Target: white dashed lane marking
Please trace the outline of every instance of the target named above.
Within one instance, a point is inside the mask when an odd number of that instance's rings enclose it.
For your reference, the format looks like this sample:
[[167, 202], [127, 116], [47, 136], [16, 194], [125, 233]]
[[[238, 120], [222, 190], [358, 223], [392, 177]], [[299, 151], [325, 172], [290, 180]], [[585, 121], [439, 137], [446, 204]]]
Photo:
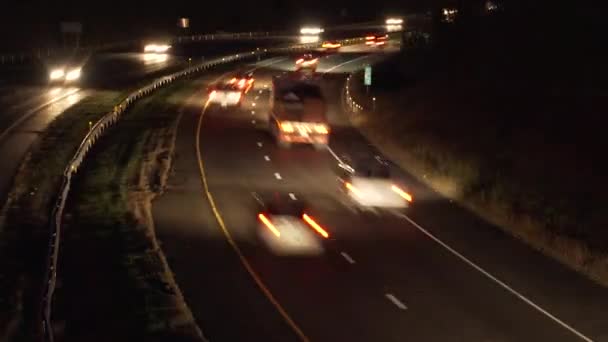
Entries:
[[263, 145], [262, 142], [257, 142], [257, 146], [260, 147], [264, 146]]
[[385, 293], [385, 297], [401, 310], [407, 310], [407, 306], [404, 304], [392, 294], [391, 293], [387, 293], [386, 295]]
[[270, 161], [270, 157], [267, 155], [264, 156], [265, 161]]
[[275, 178], [279, 180], [283, 179], [282, 178], [280, 174], [278, 173], [274, 173]]
[[349, 255], [345, 252], [341, 252], [341, 254], [344, 258], [345, 259], [351, 264], [355, 264], [355, 260]]
[[293, 200], [296, 201], [294, 200], [298, 200], [297, 199], [294, 193], [289, 193], [289, 197]]

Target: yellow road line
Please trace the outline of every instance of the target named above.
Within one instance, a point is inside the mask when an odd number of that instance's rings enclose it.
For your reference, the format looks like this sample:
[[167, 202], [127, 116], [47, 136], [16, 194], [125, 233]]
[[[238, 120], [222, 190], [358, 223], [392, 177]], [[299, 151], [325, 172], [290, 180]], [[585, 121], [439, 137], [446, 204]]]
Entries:
[[200, 173], [204, 188], [207, 198], [215, 217], [223, 232], [227, 240], [238, 256], [242, 264], [254, 280], [257, 285], [287, 323], [302, 341], [311, 341], [304, 333], [272, 294], [260, 277], [255, 271], [242, 252], [232, 237], [226, 226], [222, 217], [216, 205], [212, 195], [209, 189], [204, 168], [200, 147], [200, 135], [204, 115], [208, 107], [206, 103], [201, 113], [198, 123], [196, 134], [196, 149]]

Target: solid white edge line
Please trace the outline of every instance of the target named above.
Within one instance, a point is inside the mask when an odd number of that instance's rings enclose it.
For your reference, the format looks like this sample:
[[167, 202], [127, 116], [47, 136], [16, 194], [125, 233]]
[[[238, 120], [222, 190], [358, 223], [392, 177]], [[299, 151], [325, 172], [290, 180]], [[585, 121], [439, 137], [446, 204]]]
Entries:
[[267, 155], [264, 156], [265, 161], [270, 161], [270, 157]]
[[289, 193], [289, 197], [293, 200], [296, 201], [294, 200], [298, 200], [297, 199], [294, 193]]
[[536, 304], [531, 300], [526, 297], [473, 262], [455, 250], [435, 236], [404, 214], [401, 213], [397, 215], [406, 220], [428, 237], [476, 270], [521, 300], [558, 324], [578, 337], [585, 341], [593, 342], [593, 340], [561, 320]]
[[[11, 131], [36, 114], [56, 103], [65, 99], [66, 98], [79, 92], [84, 93], [79, 87], [75, 89], [68, 90], [68, 92], [52, 99], [30, 110], [15, 120], [10, 126], [5, 129], [0, 134], [0, 140], [3, 140]], [[78, 102], [80, 101], [85, 98], [80, 98]]]
[[280, 174], [281, 173], [275, 172], [274, 175], [276, 179], [281, 180], [282, 178]]
[[338, 162], [342, 164], [343, 163], [342, 161], [332, 149], [328, 146], [326, 146], [326, 148], [330, 153]]
[[404, 304], [392, 294], [391, 293], [387, 293], [386, 292], [385, 297], [401, 310], [407, 310], [407, 306]]
[[355, 262], [353, 258], [345, 252], [341, 252], [341, 254], [345, 260], [346, 259], [350, 264], [355, 264]]

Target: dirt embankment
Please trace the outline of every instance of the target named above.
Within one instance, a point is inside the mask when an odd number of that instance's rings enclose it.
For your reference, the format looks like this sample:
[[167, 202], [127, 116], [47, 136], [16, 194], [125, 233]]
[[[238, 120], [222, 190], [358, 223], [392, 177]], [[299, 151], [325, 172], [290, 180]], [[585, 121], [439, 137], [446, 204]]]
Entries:
[[[600, 154], [597, 146], [598, 132], [591, 102], [577, 108], [580, 98], [584, 97], [597, 104], [597, 98], [594, 94], [571, 96], [537, 93], [533, 96], [527, 96], [528, 89], [516, 88], [484, 87], [482, 82], [473, 80], [445, 79], [436, 76], [435, 79], [421, 81], [400, 90], [376, 90], [377, 108], [374, 114], [358, 116], [354, 122], [368, 138], [403, 168], [445, 196], [451, 198], [535, 248], [608, 287], [608, 255], [606, 251], [608, 240], [605, 230], [606, 216], [602, 198], [605, 183], [595, 161]], [[351, 92], [360, 103], [369, 103], [364, 90], [360, 87], [362, 74], [352, 80]], [[576, 108], [579, 117], [567, 115]]]

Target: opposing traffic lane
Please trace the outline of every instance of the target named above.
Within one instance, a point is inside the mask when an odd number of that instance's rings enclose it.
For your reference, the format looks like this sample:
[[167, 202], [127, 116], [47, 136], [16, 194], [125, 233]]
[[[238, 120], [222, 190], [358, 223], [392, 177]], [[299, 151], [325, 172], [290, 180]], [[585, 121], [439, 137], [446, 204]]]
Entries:
[[[3, 168], [0, 174], [0, 198], [6, 198], [11, 186], [13, 178], [26, 153], [39, 136], [57, 116], [86, 97], [98, 94], [98, 87], [107, 87], [113, 90], [132, 86], [148, 77], [159, 75], [184, 65], [185, 61], [181, 58], [164, 55], [132, 54], [119, 54], [110, 53], [99, 55], [89, 60], [83, 71], [81, 80], [72, 84], [53, 84], [42, 86], [26, 85], [21, 82], [7, 84], [0, 88], [0, 159], [4, 161]], [[39, 75], [40, 78], [45, 78], [49, 75]]]

